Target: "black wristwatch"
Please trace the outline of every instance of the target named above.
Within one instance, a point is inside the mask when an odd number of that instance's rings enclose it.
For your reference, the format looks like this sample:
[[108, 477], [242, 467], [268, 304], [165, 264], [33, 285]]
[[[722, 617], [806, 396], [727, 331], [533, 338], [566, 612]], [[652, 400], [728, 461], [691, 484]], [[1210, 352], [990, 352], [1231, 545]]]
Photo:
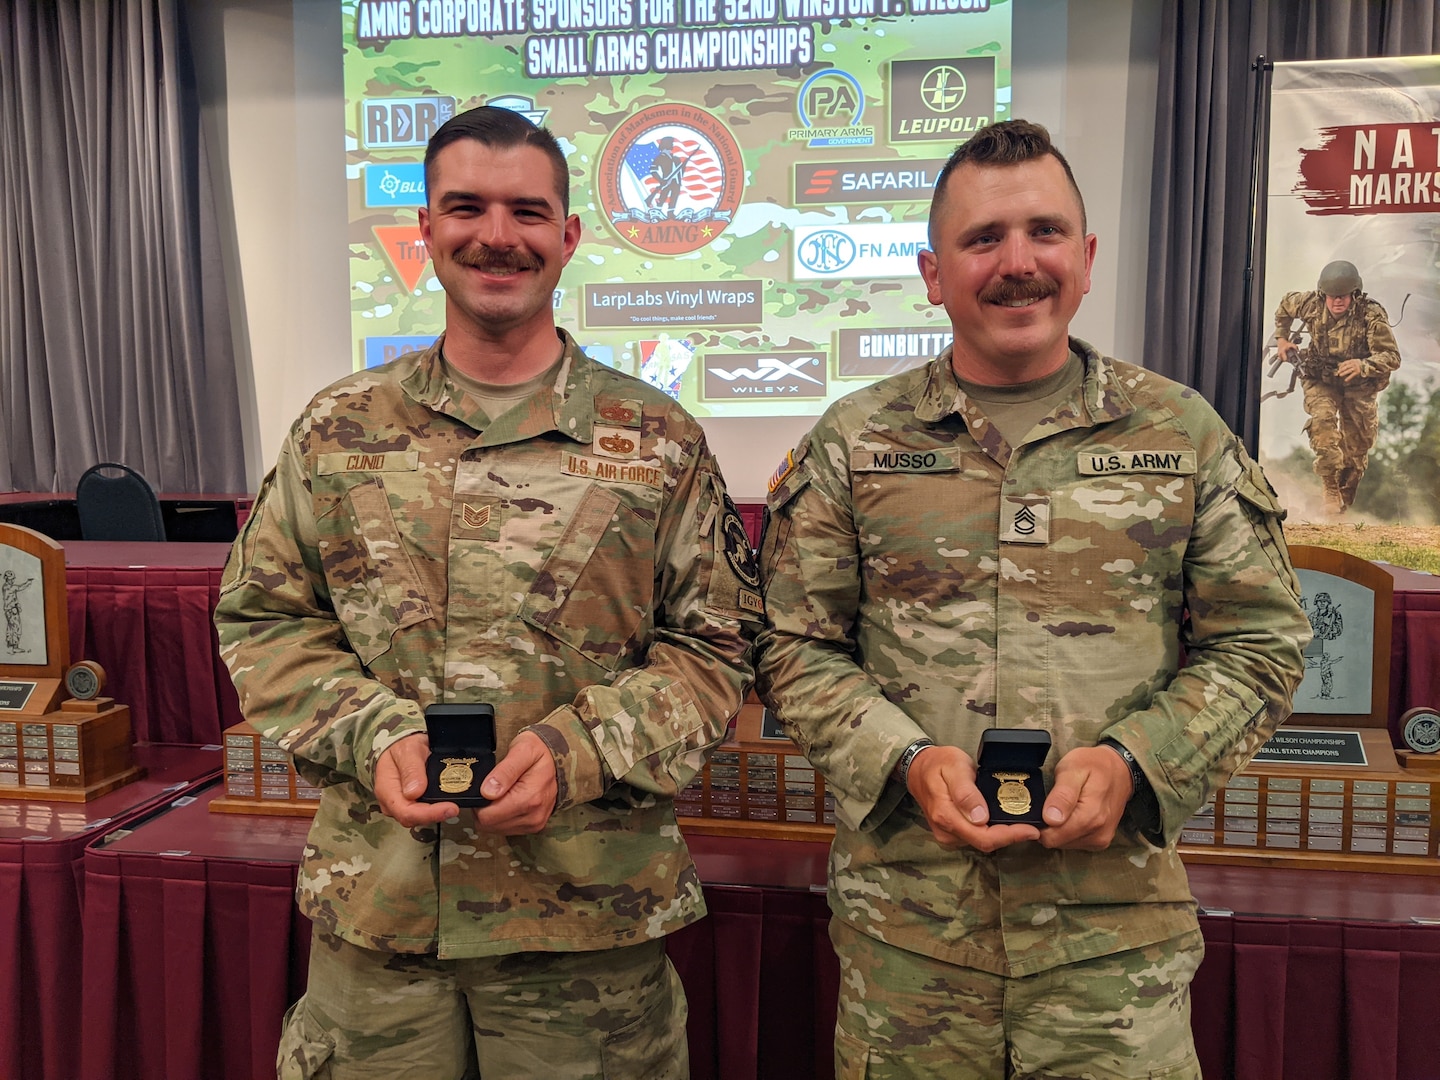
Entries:
[[931, 739], [923, 737], [914, 741], [904, 750], [895, 767], [892, 774], [898, 783], [903, 787], [907, 787], [908, 773], [916, 756], [924, 749], [936, 745]]
[[1132, 782], [1132, 800], [1146, 792], [1149, 788], [1149, 783], [1135, 756], [1124, 746], [1114, 739], [1107, 738], [1101, 740], [1100, 744], [1109, 748], [1119, 755], [1128, 768]]

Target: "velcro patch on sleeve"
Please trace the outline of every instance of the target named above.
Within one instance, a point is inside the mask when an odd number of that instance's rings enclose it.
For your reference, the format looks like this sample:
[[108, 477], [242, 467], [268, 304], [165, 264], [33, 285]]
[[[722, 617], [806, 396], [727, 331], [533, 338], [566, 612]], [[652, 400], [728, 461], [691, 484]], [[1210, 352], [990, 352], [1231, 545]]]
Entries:
[[1077, 453], [1078, 472], [1082, 475], [1101, 475], [1135, 473], [1155, 473], [1173, 475], [1194, 475], [1197, 470], [1197, 456], [1195, 450], [1180, 450], [1153, 449], [1149, 450], [1084, 451]]
[[413, 472], [419, 469], [419, 452], [415, 450], [401, 451], [373, 451], [358, 450], [354, 451], [324, 453], [317, 456], [317, 474], [328, 475], [346, 472]]

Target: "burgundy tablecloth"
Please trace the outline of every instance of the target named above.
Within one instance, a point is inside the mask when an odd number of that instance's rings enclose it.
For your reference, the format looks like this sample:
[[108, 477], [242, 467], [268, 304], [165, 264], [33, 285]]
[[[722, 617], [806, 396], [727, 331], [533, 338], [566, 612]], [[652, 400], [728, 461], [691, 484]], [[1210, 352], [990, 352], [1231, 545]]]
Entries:
[[81, 1011], [82, 856], [86, 845], [219, 772], [220, 753], [191, 747], [140, 746], [136, 760], [148, 770], [144, 778], [85, 804], [0, 799], [0, 954], [8, 958], [0, 973], [0, 1076], [71, 1080], [79, 1075]]
[[89, 1080], [148, 1080], [159, 1077], [193, 1080], [267, 1080], [272, 1077], [283, 1011], [303, 990], [311, 930], [292, 900], [299, 856], [309, 819], [211, 814], [208, 803], [224, 790], [216, 784], [191, 803], [148, 820], [129, 835], [91, 846], [85, 853], [82, 1067], [79, 1075]]
[[229, 544], [191, 544], [70, 542], [65, 545], [67, 593], [72, 658], [97, 660], [108, 676], [105, 694], [130, 707], [137, 740], [172, 743], [216, 743], [225, 728], [242, 720], [234, 688], [218, 654], [218, 642], [211, 620]]
[[[207, 814], [210, 791], [194, 804], [145, 822], [130, 835], [85, 852], [83, 1077], [269, 1078], [283, 1009], [302, 991], [309, 930], [290, 902], [304, 821]], [[1211, 910], [1200, 919], [1209, 950], [1195, 985], [1194, 1028], [1207, 1080], [1371, 1080], [1431, 1080], [1440, 1057], [1440, 1025], [1433, 1022], [1440, 983], [1440, 927], [1372, 920], [1440, 915], [1436, 878], [1199, 866], [1191, 872], [1197, 898]], [[692, 1069], [696, 1080], [833, 1080], [830, 1051], [839, 970], [826, 936], [828, 909], [815, 885], [823, 876], [825, 845], [699, 837], [693, 843], [712, 915], [668, 939], [669, 950], [690, 996]], [[1242, 914], [1267, 905], [1284, 918]], [[1242, 915], [1212, 913], [1225, 904]]]

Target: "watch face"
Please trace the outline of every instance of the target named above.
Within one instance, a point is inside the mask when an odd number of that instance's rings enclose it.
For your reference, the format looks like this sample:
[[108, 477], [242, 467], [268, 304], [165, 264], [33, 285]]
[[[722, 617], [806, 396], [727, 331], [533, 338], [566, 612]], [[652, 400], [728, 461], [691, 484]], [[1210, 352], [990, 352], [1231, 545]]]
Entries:
[[1402, 737], [1406, 745], [1415, 752], [1429, 754], [1440, 751], [1440, 713], [1428, 708], [1417, 708], [1409, 711], [1401, 717]]

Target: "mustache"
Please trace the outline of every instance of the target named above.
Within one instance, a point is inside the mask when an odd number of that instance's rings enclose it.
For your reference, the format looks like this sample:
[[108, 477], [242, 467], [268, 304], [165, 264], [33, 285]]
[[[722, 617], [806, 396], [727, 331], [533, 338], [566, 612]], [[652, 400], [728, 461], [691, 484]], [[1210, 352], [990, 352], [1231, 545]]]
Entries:
[[1046, 299], [1059, 291], [1058, 283], [1046, 276], [1024, 279], [1003, 279], [988, 286], [980, 292], [979, 299], [986, 303], [1006, 303]]
[[504, 251], [493, 249], [483, 244], [474, 244], [456, 253], [453, 260], [460, 265], [488, 272], [515, 272], [541, 269], [541, 260], [517, 251]]

